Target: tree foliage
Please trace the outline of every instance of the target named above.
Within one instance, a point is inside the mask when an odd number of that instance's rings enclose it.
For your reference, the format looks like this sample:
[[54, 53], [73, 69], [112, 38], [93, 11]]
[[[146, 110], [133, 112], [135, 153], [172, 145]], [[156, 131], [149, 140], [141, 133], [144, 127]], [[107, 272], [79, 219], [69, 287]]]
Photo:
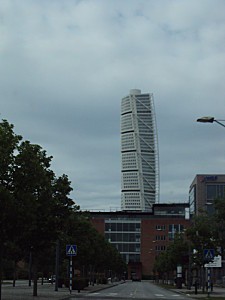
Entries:
[[115, 269], [123, 266], [118, 252], [109, 245], [104, 239], [91, 225], [86, 215], [79, 211], [79, 206], [75, 204], [74, 200], [70, 198], [70, 194], [73, 189], [69, 180], [68, 176], [64, 174], [58, 177], [55, 174], [51, 169], [52, 156], [48, 156], [45, 150], [40, 146], [23, 140], [21, 136], [14, 133], [14, 126], [3, 119], [0, 123], [0, 260], [13, 259], [15, 261], [21, 260], [28, 261], [30, 252], [32, 252], [35, 275], [41, 266], [45, 265], [46, 270], [48, 265], [52, 268], [54, 264], [56, 240], [60, 240], [60, 243], [63, 248], [61, 257], [65, 256], [65, 245], [69, 243], [78, 245], [78, 255], [76, 260], [79, 267], [93, 265], [96, 269], [101, 270], [108, 268]]
[[222, 254], [220, 249], [225, 247], [225, 199], [217, 199], [215, 202], [215, 213], [209, 216], [206, 212], [202, 212], [201, 214], [192, 218], [190, 227], [186, 229], [186, 231], [176, 236], [173, 242], [167, 247], [166, 251], [159, 254], [156, 259], [154, 266], [154, 270], [160, 274], [160, 275], [175, 271], [178, 264], [182, 265], [185, 268], [193, 268], [197, 270], [209, 262], [213, 261], [213, 258], [207, 260], [204, 256], [204, 249], [215, 249], [215, 255]]
[[203, 266], [206, 262], [205, 258], [204, 257], [204, 249], [217, 249], [219, 245], [219, 243], [218, 239], [215, 239], [215, 220], [213, 215], [213, 217], [203, 213], [198, 216], [195, 216], [192, 221], [192, 225], [187, 231], [187, 238], [189, 239], [191, 246], [191, 250], [192, 262], [193, 262], [195, 266], [199, 267]]
[[213, 221], [214, 219], [213, 226], [213, 231], [214, 239], [218, 241], [219, 246], [223, 248], [221, 249], [225, 249], [225, 199], [216, 199], [214, 204], [214, 208], [215, 212], [213, 216]]
[[175, 236], [174, 241], [167, 247], [166, 251], [160, 253], [156, 258], [156, 260], [154, 266], [154, 271], [160, 274], [161, 278], [164, 274], [174, 273], [172, 272], [176, 271], [178, 265], [186, 266], [188, 262], [187, 260], [188, 254], [188, 245], [187, 241], [185, 237], [185, 233], [181, 233], [176, 235]]
[[76, 215], [72, 214], [70, 216], [67, 220], [67, 231], [65, 235], [64, 243], [63, 250], [66, 244], [73, 244], [75, 240], [78, 250], [76, 258], [76, 268], [81, 269], [89, 270], [90, 268], [98, 272], [103, 272], [107, 270], [112, 270], [117, 273], [122, 273], [125, 271], [126, 267], [119, 252], [108, 242], [107, 242], [103, 236], [98, 233], [96, 229], [92, 226], [87, 213], [78, 212]]

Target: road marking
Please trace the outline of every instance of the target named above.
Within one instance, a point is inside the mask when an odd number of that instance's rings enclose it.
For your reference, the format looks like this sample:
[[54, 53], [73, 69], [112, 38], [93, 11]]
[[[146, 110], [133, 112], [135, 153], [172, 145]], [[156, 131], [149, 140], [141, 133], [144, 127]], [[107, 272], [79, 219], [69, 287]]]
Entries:
[[[95, 292], [91, 293], [91, 295], [97, 295], [101, 293], [98, 292]], [[85, 296], [87, 296], [86, 294]]]
[[[112, 293], [114, 292], [108, 293], [110, 292], [106, 293], [103, 292], [102, 294], [105, 294], [103, 295], [108, 297], [109, 296], [113, 297], [111, 296], [116, 296], [119, 294], [117, 293]], [[100, 294], [100, 292], [99, 292], [94, 292], [88, 295], [87, 293], [85, 296], [91, 296], [89, 295], [96, 296]]]
[[118, 293], [109, 293], [106, 295], [113, 296], [118, 295]]
[[[155, 294], [156, 297], [162, 297], [162, 298], [166, 297], [166, 295], [160, 294]], [[174, 294], [170, 296], [174, 297], [181, 297], [181, 295], [177, 294]]]

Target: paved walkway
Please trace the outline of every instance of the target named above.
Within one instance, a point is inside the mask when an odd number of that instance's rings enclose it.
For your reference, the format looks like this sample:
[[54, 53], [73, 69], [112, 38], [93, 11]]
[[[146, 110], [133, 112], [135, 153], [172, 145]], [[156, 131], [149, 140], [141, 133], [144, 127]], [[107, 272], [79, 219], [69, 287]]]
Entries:
[[[187, 288], [177, 289], [173, 289], [175, 292], [184, 294], [189, 296], [193, 298], [206, 298], [208, 297], [208, 293], [205, 291], [204, 295], [202, 292], [203, 291], [199, 289], [197, 292], [197, 294], [195, 294], [195, 291], [194, 286], [191, 290], [185, 289]], [[225, 300], [225, 288], [219, 287], [214, 287], [212, 293], [210, 290], [209, 297], [223, 297]]]
[[[56, 299], [61, 299], [59, 300], [67, 299], [78, 294], [78, 290], [73, 290], [71, 295], [68, 288], [58, 288], [58, 291], [55, 291], [55, 287], [54, 284], [44, 283], [42, 286], [39, 282], [38, 285], [38, 295], [37, 297], [33, 297], [33, 286], [29, 287], [27, 282], [17, 282], [15, 287], [12, 286], [12, 283], [4, 284], [3, 282], [2, 287], [2, 300], [29, 300], [33, 299], [37, 300]], [[85, 294], [108, 288], [109, 288], [114, 285], [119, 284], [117, 283], [110, 283], [108, 284], [103, 284], [105, 285], [98, 284], [100, 285], [96, 284], [94, 286], [90, 285], [83, 290], [80, 291], [80, 294]]]

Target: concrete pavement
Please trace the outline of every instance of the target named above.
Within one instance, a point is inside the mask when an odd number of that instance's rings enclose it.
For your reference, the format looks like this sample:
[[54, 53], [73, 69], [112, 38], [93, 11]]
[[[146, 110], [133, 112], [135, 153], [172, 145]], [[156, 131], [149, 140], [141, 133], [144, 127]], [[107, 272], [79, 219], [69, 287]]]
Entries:
[[[205, 290], [205, 293], [203, 294], [201, 289], [198, 289], [197, 294], [195, 294], [195, 290], [193, 287], [191, 290], [185, 289], [187, 288], [184, 288], [180, 289], [171, 289], [178, 293], [184, 294], [193, 298], [197, 298], [195, 299], [202, 298], [207, 298], [208, 296], [208, 294]], [[217, 286], [213, 287], [213, 291], [209, 293], [209, 297], [220, 297], [225, 299], [225, 288], [221, 287], [215, 287]]]
[[83, 290], [81, 290], [79, 294], [77, 290], [73, 290], [71, 295], [68, 288], [58, 288], [58, 291], [55, 291], [55, 287], [54, 284], [45, 283], [42, 285], [38, 282], [38, 296], [33, 298], [33, 286], [29, 287], [27, 282], [22, 283], [20, 282], [16, 282], [16, 286], [13, 288], [12, 283], [2, 283], [2, 300], [28, 300], [35, 299], [39, 300], [54, 299], [59, 299], [61, 300], [68, 299], [73, 296], [80, 294], [80, 295], [89, 293], [108, 288], [120, 283], [120, 282], [111, 283], [105, 284], [95, 284], [94, 286], [90, 285]]

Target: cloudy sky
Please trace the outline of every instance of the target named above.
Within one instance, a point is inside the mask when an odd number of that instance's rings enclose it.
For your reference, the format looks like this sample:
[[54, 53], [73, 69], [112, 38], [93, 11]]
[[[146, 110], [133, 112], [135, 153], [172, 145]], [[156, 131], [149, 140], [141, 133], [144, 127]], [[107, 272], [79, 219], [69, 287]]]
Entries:
[[225, 128], [216, 124], [202, 124], [195, 122], [198, 117], [211, 115], [218, 119], [225, 119], [225, 0], [60, 0], [0, 0], [0, 117], [15, 125], [15, 132], [31, 142], [39, 144], [53, 159], [51, 167], [58, 177], [64, 173], [68, 175], [74, 189], [72, 196], [82, 209], [110, 210], [120, 207], [120, 110], [121, 98], [127, 95], [130, 89], [138, 88], [145, 93], [154, 93], [155, 108], [158, 128], [160, 166], [160, 202], [187, 202], [189, 187], [196, 174], [225, 173]]

